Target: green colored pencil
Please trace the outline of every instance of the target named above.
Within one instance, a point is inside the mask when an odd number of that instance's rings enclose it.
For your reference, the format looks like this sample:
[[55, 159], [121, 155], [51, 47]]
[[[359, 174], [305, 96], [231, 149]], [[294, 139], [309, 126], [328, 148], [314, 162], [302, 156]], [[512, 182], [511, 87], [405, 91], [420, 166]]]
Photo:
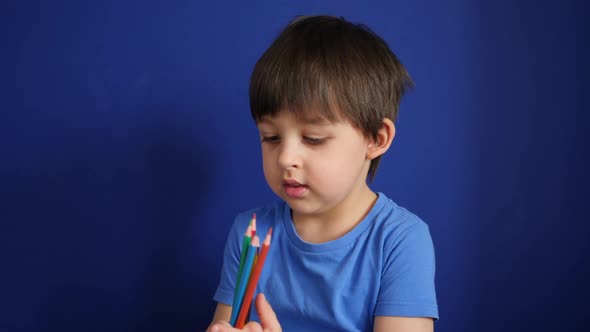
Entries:
[[248, 250], [251, 242], [252, 236], [252, 225], [253, 219], [251, 219], [247, 230], [244, 235], [242, 248], [240, 258], [239, 268], [234, 289], [234, 302], [238, 295], [238, 286], [240, 282], [243, 271], [245, 261]]

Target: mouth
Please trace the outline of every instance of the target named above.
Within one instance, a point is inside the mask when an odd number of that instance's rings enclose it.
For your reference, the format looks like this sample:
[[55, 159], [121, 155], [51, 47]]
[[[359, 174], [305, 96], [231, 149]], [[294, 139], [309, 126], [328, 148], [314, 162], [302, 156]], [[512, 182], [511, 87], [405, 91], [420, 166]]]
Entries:
[[307, 185], [302, 184], [294, 180], [290, 179], [288, 180], [284, 180], [283, 183], [283, 187], [285, 192], [287, 196], [294, 198], [299, 198], [303, 196], [308, 190], [308, 189]]
[[305, 186], [297, 181], [292, 179], [286, 179], [288, 180], [284, 180], [283, 183], [284, 186], [289, 186], [294, 187]]

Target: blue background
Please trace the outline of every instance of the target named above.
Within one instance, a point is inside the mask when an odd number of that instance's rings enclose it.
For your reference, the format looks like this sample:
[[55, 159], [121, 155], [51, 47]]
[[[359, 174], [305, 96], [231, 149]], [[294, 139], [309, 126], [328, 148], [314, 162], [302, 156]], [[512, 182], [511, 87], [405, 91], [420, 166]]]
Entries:
[[589, 158], [587, 145], [589, 60], [586, 7], [579, 1], [357, 1], [218, 1], [115, 1], [4, 1], [0, 6], [1, 19], [0, 182], [0, 331], [197, 331], [207, 326], [215, 308], [211, 298], [218, 280], [224, 239], [236, 213], [275, 199], [263, 180], [257, 134], [249, 114], [247, 88], [252, 66], [281, 29], [296, 14], [327, 13], [367, 24], [387, 41], [411, 73], [417, 85], [402, 102], [396, 138], [372, 185], [423, 218], [430, 226], [437, 253], [437, 288], [441, 318], [436, 324], [436, 331], [581, 331], [587, 315], [589, 268], [587, 211]]

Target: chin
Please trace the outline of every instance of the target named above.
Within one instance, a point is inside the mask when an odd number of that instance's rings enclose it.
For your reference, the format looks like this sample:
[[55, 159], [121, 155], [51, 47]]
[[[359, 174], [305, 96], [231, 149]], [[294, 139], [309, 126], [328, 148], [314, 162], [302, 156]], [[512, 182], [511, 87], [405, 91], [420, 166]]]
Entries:
[[291, 199], [287, 198], [288, 199], [283, 199], [291, 209], [293, 213], [294, 212], [300, 215], [310, 215], [317, 214], [320, 210], [316, 204], [311, 203], [308, 201], [304, 201], [295, 199]]

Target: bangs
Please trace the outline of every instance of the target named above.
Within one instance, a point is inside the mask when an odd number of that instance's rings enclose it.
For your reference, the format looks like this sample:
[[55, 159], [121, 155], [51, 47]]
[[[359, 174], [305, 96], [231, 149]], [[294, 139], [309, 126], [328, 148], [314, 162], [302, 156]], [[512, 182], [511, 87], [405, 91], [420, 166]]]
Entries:
[[[250, 81], [250, 107], [253, 118], [258, 122], [264, 117], [274, 115], [283, 110], [293, 112], [297, 117], [312, 118], [318, 117], [333, 121], [338, 120], [341, 116], [338, 111], [343, 105], [337, 101], [335, 96], [343, 97], [347, 92], [342, 91], [340, 82], [346, 78], [346, 73], [341, 69], [346, 68], [348, 64], [343, 63], [344, 57], [335, 54], [334, 50], [343, 50], [347, 47], [334, 47], [336, 43], [342, 43], [341, 34], [336, 33], [338, 29], [326, 29], [320, 30], [314, 26], [303, 24], [296, 24], [297, 20], [290, 24], [283, 33], [263, 55], [256, 64]], [[334, 25], [334, 21], [323, 23]], [[341, 61], [333, 61], [337, 57]]]
[[256, 74], [252, 76], [250, 87], [250, 106], [253, 118], [257, 122], [265, 117], [274, 115], [282, 111], [289, 111], [302, 118], [324, 118], [331, 121], [339, 120], [338, 110], [339, 106], [336, 101], [334, 88], [329, 83], [334, 81], [327, 73], [322, 70], [322, 65], [317, 63], [322, 59], [305, 59], [297, 54], [298, 49], [291, 53], [286, 50], [289, 58], [277, 57], [281, 62], [288, 61], [287, 67], [276, 61], [269, 66], [261, 66]]

